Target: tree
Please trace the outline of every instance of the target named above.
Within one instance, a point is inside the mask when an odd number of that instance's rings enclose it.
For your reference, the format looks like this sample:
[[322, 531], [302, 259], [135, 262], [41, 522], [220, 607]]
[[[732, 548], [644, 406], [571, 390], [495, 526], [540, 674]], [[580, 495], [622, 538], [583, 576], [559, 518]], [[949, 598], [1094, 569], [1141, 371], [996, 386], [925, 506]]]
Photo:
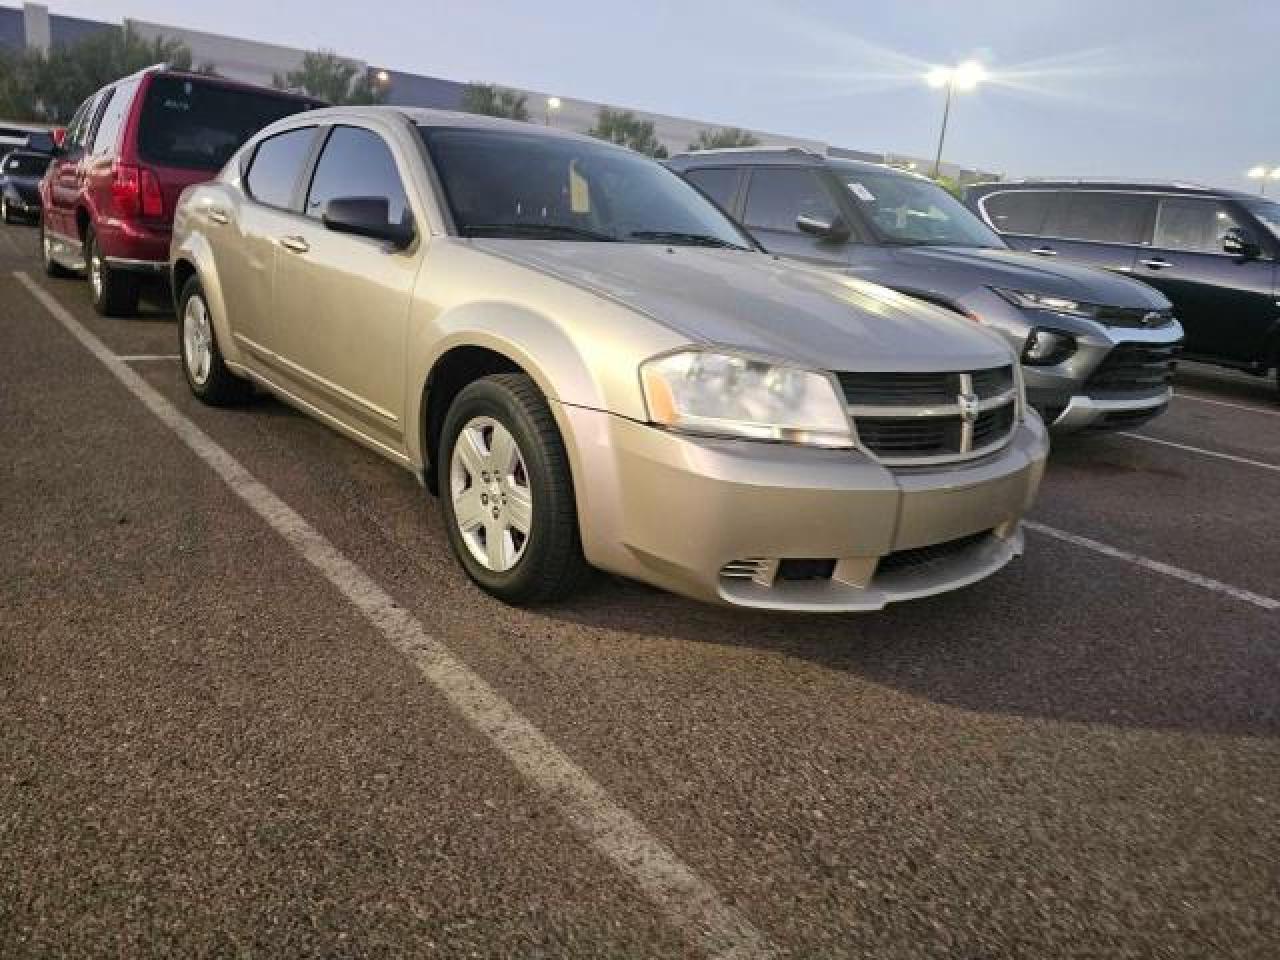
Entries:
[[498, 87], [491, 84], [470, 83], [465, 87], [462, 102], [462, 110], [469, 113], [510, 119], [527, 122], [530, 118], [527, 107], [527, 95], [513, 90]]
[[689, 143], [688, 151], [694, 151], [727, 148], [754, 147], [758, 145], [760, 141], [750, 132], [737, 128], [721, 128], [714, 130], [703, 130], [699, 132], [697, 143]]
[[941, 174], [932, 177], [933, 181], [958, 199], [963, 199], [963, 188], [958, 180]]
[[650, 121], [641, 121], [630, 111], [616, 110], [606, 107], [601, 107], [597, 114], [595, 126], [586, 132], [591, 136], [628, 147], [636, 151], [661, 160], [669, 155], [667, 150], [656, 138], [654, 124]]
[[160, 36], [147, 40], [138, 35], [130, 26], [100, 30], [71, 45], [56, 45], [46, 53], [32, 50], [7, 53], [0, 61], [0, 113], [13, 119], [65, 123], [84, 100], [101, 87], [156, 63], [166, 63], [178, 69], [191, 69], [191, 52], [183, 43]]
[[341, 57], [333, 51], [321, 50], [307, 53], [298, 69], [273, 76], [273, 85], [279, 89], [303, 91], [309, 95], [336, 105], [363, 105], [380, 103], [384, 94], [374, 83], [366, 71], [356, 63]]

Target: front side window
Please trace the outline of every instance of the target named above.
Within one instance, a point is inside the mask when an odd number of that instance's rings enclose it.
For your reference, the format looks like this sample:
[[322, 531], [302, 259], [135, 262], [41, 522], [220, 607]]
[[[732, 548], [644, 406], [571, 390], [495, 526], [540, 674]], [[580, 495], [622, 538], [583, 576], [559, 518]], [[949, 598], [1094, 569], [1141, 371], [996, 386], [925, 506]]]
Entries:
[[310, 108], [309, 102], [264, 91], [227, 86], [212, 81], [161, 74], [154, 77], [149, 85], [141, 113], [138, 136], [140, 153], [145, 160], [156, 165], [213, 172], [219, 170], [239, 147], [262, 128], [277, 120]]
[[1260, 198], [1248, 198], [1240, 201], [1276, 238], [1280, 239], [1280, 203]]
[[983, 199], [981, 205], [986, 217], [998, 232], [1034, 236], [1041, 235], [1053, 194], [1045, 191], [1010, 191], [992, 194]]
[[272, 136], [262, 141], [257, 147], [244, 180], [249, 194], [261, 203], [281, 208], [291, 207], [295, 187], [311, 150], [315, 127], [304, 127]]
[[921, 177], [863, 168], [833, 160], [830, 165], [840, 178], [859, 207], [879, 235], [888, 243], [906, 245], [939, 245], [1001, 248], [1005, 246], [997, 234], [943, 188]]
[[799, 232], [796, 223], [798, 216], [808, 216], [826, 222], [833, 222], [839, 215], [838, 207], [814, 170], [788, 167], [762, 167], [752, 170], [743, 222], [754, 228], [780, 231]]
[[474, 237], [515, 237], [573, 241], [661, 243], [748, 248], [752, 245], [732, 222], [692, 186], [670, 170], [634, 152], [597, 141], [495, 129], [423, 127], [422, 132], [460, 235]]
[[1211, 198], [1193, 197], [1162, 197], [1159, 201], [1153, 244], [1157, 248], [1190, 252], [1223, 253], [1223, 237], [1227, 230], [1241, 226], [1222, 202]]
[[388, 222], [394, 224], [408, 224], [410, 217], [408, 202], [393, 155], [387, 145], [379, 135], [366, 129], [346, 126], [334, 127], [321, 153], [308, 195], [305, 211], [308, 216], [319, 218], [330, 200], [341, 197], [354, 197], [387, 199], [388, 204]]

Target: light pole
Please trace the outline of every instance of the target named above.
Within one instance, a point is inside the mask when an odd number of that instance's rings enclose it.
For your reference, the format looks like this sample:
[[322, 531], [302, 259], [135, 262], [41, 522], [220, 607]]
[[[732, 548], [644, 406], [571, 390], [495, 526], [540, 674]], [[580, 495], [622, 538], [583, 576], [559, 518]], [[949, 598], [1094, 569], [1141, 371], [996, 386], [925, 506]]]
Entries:
[[1270, 171], [1264, 166], [1259, 165], [1250, 169], [1246, 174], [1249, 179], [1254, 179], [1259, 181], [1259, 191], [1260, 195], [1265, 195], [1265, 191], [1266, 179]]
[[967, 92], [977, 87], [987, 76], [985, 69], [978, 61], [969, 60], [952, 67], [939, 66], [931, 69], [925, 76], [926, 81], [932, 88], [946, 88], [944, 110], [932, 174], [935, 179], [939, 174], [953, 91]]
[[545, 121], [545, 125], [550, 126], [553, 113], [557, 111], [561, 108], [562, 103], [560, 98], [556, 96], [551, 96], [546, 99]]

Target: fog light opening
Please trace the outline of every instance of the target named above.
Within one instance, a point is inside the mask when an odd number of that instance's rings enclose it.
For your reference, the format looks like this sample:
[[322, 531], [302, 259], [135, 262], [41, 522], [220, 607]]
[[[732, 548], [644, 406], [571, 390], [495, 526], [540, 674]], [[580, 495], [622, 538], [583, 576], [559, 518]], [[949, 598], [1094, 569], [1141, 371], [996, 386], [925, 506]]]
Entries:
[[777, 577], [777, 581], [793, 581], [830, 580], [836, 567], [836, 559], [830, 558], [789, 558], [780, 560]]
[[1022, 355], [1023, 362], [1032, 365], [1055, 365], [1066, 359], [1074, 353], [1077, 346], [1075, 337], [1068, 333], [1044, 328], [1034, 328], [1028, 335]]

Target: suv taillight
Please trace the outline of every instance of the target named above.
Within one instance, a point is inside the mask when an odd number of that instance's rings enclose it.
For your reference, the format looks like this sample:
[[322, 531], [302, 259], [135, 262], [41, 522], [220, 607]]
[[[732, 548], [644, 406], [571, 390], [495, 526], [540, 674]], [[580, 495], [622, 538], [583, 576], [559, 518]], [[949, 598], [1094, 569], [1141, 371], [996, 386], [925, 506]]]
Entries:
[[161, 218], [164, 213], [163, 196], [155, 173], [148, 168], [118, 163], [114, 166], [111, 192], [118, 213], [123, 217], [138, 216]]

